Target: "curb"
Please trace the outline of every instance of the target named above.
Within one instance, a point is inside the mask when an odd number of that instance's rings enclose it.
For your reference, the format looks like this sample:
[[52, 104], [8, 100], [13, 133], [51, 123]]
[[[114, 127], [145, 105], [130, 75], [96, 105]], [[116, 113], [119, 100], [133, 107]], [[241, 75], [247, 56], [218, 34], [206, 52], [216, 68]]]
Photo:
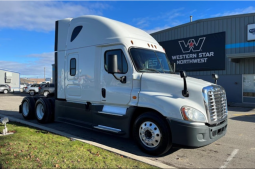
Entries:
[[135, 154], [130, 153], [120, 150], [101, 144], [91, 141], [85, 140], [81, 138], [74, 136], [70, 134], [53, 129], [43, 126], [36, 124], [23, 120], [8, 116], [0, 114], [0, 117], [8, 117], [10, 121], [18, 122], [30, 126], [44, 130], [66, 137], [79, 141], [95, 146], [118, 154], [129, 158], [134, 160], [142, 162], [156, 167], [163, 168], [176, 168], [171, 166], [155, 161], [153, 161], [149, 159], [135, 155]]

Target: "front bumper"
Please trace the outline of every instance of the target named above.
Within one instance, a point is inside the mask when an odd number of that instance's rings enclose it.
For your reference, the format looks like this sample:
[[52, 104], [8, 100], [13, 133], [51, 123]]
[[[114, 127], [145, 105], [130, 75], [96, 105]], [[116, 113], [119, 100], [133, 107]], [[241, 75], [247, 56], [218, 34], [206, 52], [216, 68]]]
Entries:
[[206, 125], [201, 125], [203, 126], [198, 125], [190, 124], [172, 120], [168, 119], [169, 124], [171, 129], [172, 137], [172, 142], [175, 144], [183, 145], [193, 147], [199, 147], [207, 145], [217, 140], [226, 134], [227, 124], [227, 119], [219, 125], [211, 127]]

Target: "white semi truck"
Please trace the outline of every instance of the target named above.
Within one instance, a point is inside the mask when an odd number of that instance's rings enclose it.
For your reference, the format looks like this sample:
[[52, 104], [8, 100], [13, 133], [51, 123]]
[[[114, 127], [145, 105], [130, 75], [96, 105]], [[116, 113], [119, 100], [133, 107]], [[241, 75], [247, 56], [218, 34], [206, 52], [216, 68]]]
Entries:
[[[219, 85], [186, 76], [185, 71], [181, 71], [179, 76], [175, 73], [163, 49], [156, 40], [147, 33], [139, 29], [123, 23], [99, 16], [83, 16], [76, 18], [69, 18], [56, 21], [55, 44], [55, 98], [29, 97], [24, 98], [20, 106], [20, 112], [26, 120], [35, 117], [41, 124], [56, 121], [72, 124], [95, 130], [103, 131], [124, 137], [133, 137], [141, 149], [147, 153], [154, 155], [164, 154], [171, 148], [172, 144], [176, 144], [194, 147], [199, 147], [212, 143], [225, 135], [227, 126], [227, 103], [225, 90]], [[213, 75], [216, 81], [218, 75]]]

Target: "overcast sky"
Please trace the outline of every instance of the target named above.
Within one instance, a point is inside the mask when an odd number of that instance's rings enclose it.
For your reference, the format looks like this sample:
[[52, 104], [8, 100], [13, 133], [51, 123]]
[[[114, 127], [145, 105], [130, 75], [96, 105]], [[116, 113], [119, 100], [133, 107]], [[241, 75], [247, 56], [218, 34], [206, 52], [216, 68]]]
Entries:
[[162, 2], [144, 1], [138, 2], [134, 1], [126, 2], [111, 1], [87, 2], [82, 1], [74, 2], [49, 1], [45, 2], [40, 2], [4, 1], [0, 0], [0, 69], [6, 69], [20, 72], [22, 77], [26, 77], [43, 78], [44, 74], [44, 67], [46, 67], [46, 77], [51, 77], [51, 66], [54, 62], [54, 31], [55, 21], [64, 18], [71, 17], [71, 18], [83, 15], [98, 15], [106, 17], [126, 23], [144, 30], [150, 33], [189, 22], [189, 16], [193, 14], [193, 20], [230, 15], [255, 12], [255, 6], [254, 2], [185, 2], [160, 1]]

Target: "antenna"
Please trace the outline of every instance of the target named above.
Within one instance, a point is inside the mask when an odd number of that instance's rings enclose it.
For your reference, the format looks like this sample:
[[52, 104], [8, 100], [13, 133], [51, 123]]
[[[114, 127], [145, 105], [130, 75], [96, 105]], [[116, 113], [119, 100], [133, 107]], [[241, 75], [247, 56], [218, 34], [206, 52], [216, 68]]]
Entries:
[[190, 18], [190, 22], [192, 22], [192, 18], [193, 16], [191, 14]]

